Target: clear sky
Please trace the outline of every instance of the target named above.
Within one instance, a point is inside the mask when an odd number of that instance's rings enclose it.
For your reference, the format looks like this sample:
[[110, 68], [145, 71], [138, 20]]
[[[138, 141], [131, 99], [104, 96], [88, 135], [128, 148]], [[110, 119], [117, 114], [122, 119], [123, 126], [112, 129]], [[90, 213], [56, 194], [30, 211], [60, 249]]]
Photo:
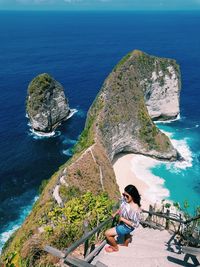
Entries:
[[200, 10], [200, 0], [0, 0], [0, 9], [3, 10], [9, 9], [10, 10], [26, 10], [30, 9], [39, 10]]

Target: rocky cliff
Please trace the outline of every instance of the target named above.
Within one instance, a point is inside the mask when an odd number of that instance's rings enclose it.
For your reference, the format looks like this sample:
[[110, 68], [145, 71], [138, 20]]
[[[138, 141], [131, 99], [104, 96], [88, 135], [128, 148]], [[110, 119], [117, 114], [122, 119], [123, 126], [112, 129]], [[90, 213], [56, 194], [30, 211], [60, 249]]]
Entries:
[[[79, 230], [82, 229], [82, 221], [74, 222], [76, 218], [73, 207], [68, 207], [69, 192], [73, 192], [72, 187], [78, 189], [80, 195], [88, 191], [98, 194], [102, 192], [107, 192], [110, 198], [117, 200], [119, 192], [112, 166], [112, 161], [117, 154], [121, 152], [132, 152], [146, 155], [161, 159], [170, 160], [176, 160], [179, 154], [173, 147], [168, 137], [161, 133], [149, 116], [145, 102], [146, 100], [145, 96], [147, 89], [143, 82], [146, 78], [142, 75], [147, 72], [150, 78], [154, 72], [154, 65], [152, 66], [153, 72], [145, 71], [146, 65], [141, 63], [143, 56], [151, 61], [151, 57], [141, 52], [133, 51], [119, 62], [105, 81], [100, 91], [90, 109], [87, 118], [85, 128], [82, 133], [77, 144], [75, 145], [73, 157], [65, 164], [61, 168], [51, 179], [43, 191], [32, 212], [20, 229], [16, 232], [6, 244], [3, 253], [3, 257], [14, 252], [16, 253], [15, 262], [27, 262], [33, 264], [23, 266], [47, 266], [42, 264], [47, 264], [55, 262], [50, 256], [45, 254], [42, 250], [44, 245], [48, 243], [62, 249], [66, 247], [81, 234]], [[85, 207], [79, 213], [85, 218], [90, 218], [96, 210], [90, 211]], [[171, 60], [155, 58], [159, 62], [163, 60], [166, 64], [166, 68], [170, 68]], [[148, 87], [148, 90], [154, 91], [154, 87]], [[76, 233], [72, 232], [73, 229], [79, 229]], [[178, 67], [174, 61], [173, 62], [178, 72]], [[158, 66], [158, 73], [160, 72], [159, 65]], [[168, 77], [173, 79], [174, 75]], [[69, 216], [62, 216], [67, 213]], [[76, 197], [75, 203], [78, 201]]]
[[179, 65], [177, 64], [175, 60], [163, 58], [159, 58], [154, 56], [150, 56], [140, 51], [135, 51], [134, 54], [137, 59], [134, 63], [137, 70], [139, 81], [144, 93], [144, 97], [145, 101], [149, 114], [153, 120], [172, 120], [177, 118], [180, 113], [180, 109], [179, 105], [180, 103], [179, 99], [180, 97], [181, 81]]
[[[160, 159], [175, 160], [178, 155], [177, 151], [173, 148], [170, 141], [156, 126], [152, 121], [150, 115], [155, 119], [153, 110], [157, 111], [157, 118], [166, 117], [171, 118], [179, 113], [179, 96], [180, 88], [177, 89], [177, 84], [180, 84], [179, 79], [180, 75], [179, 68], [175, 61], [156, 57], [150, 56], [140, 51], [133, 51], [123, 58], [114, 69], [105, 81], [101, 90], [98, 95], [96, 100], [90, 110], [87, 122], [88, 126], [95, 120], [94, 130], [95, 134], [94, 140], [98, 140], [105, 147], [108, 157], [112, 161], [115, 155], [121, 152], [129, 152], [138, 153], [151, 156]], [[167, 73], [160, 78], [160, 85], [156, 87], [158, 81], [155, 83], [147, 80], [153, 76], [156, 68], [157, 73]], [[165, 90], [166, 86], [165, 80], [170, 79], [172, 87]], [[168, 69], [173, 69], [176, 73], [176, 78], [174, 82], [174, 76], [169, 74]], [[173, 109], [172, 103], [176, 97], [177, 106]], [[153, 105], [156, 98], [159, 104]], [[144, 84], [145, 80], [150, 82]], [[166, 95], [162, 95], [164, 90]], [[159, 94], [161, 99], [159, 103]], [[147, 101], [147, 93], [149, 96]]]
[[65, 96], [63, 88], [61, 84], [54, 79], [48, 74], [44, 73], [39, 75], [31, 81], [28, 87], [27, 105], [26, 109], [31, 123], [32, 128], [36, 131], [45, 133], [49, 133], [53, 131], [62, 121], [66, 119], [70, 112], [68, 101]]

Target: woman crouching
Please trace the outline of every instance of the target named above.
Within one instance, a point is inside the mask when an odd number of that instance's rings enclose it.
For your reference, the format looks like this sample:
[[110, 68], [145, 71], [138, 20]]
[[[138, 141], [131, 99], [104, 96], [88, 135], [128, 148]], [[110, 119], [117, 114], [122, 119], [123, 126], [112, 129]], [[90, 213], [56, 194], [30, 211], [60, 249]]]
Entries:
[[128, 246], [129, 243], [131, 239], [131, 235], [130, 234], [134, 229], [138, 227], [140, 222], [141, 216], [141, 203], [140, 205], [141, 198], [137, 189], [134, 185], [127, 185], [124, 190], [122, 202], [119, 209], [113, 214], [113, 218], [114, 217], [119, 214], [119, 223], [117, 226], [110, 229], [106, 230], [105, 235], [110, 246], [109, 246], [104, 249], [108, 252], [114, 252], [119, 250], [118, 245], [115, 239], [117, 235], [119, 240], [124, 239], [124, 243], [120, 245]]

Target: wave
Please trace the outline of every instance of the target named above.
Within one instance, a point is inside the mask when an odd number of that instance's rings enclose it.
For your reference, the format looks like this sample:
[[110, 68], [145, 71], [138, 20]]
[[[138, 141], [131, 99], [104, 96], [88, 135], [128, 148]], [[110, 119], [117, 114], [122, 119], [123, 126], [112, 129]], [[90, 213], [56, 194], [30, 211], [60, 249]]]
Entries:
[[78, 110], [76, 109], [70, 109], [70, 113], [67, 118], [67, 119], [71, 118], [74, 114], [78, 112]]
[[173, 122], [176, 121], [181, 120], [180, 112], [175, 119], [168, 120], [164, 121], [154, 121], [155, 124], [160, 123], [164, 124], [168, 124]]
[[132, 161], [132, 170], [138, 178], [148, 185], [148, 188], [145, 193], [143, 197], [153, 203], [154, 203], [163, 199], [170, 199], [170, 191], [165, 186], [165, 179], [163, 172], [160, 177], [153, 173], [153, 170], [158, 168], [165, 164], [167, 170], [172, 173], [180, 173], [184, 170], [193, 166], [193, 155], [189, 145], [189, 138], [185, 137], [180, 140], [175, 138], [175, 133], [166, 131], [162, 129], [159, 129], [169, 137], [173, 145], [179, 152], [184, 159], [183, 161], [169, 162], [165, 162], [150, 158], [145, 156], [139, 155], [135, 155]]
[[65, 145], [73, 145], [77, 143], [77, 140], [70, 139], [66, 138], [67, 139], [64, 139], [62, 143]]
[[194, 125], [196, 126], [186, 128], [184, 129], [188, 130], [196, 128], [199, 128], [199, 124]]
[[21, 212], [21, 213], [18, 219], [14, 221], [9, 223], [5, 230], [5, 231], [0, 234], [0, 254], [5, 243], [14, 232], [19, 228], [31, 211], [34, 203], [37, 201], [38, 197], [39, 196], [35, 196], [31, 204], [20, 208]]
[[[35, 130], [31, 128], [31, 124], [29, 121], [27, 124], [30, 128], [29, 136], [33, 136], [33, 138], [37, 140], [40, 139], [46, 138], [57, 137], [61, 135], [61, 132], [59, 131], [53, 131], [49, 133], [45, 133], [36, 131]], [[73, 116], [74, 114], [78, 112], [78, 110], [76, 109], [70, 109], [70, 113], [66, 119], [67, 120]], [[27, 117], [28, 115], [26, 114], [27, 119], [29, 117]]]
[[73, 154], [71, 149], [69, 148], [70, 149], [63, 150], [62, 153], [67, 156], [70, 156], [70, 158]]
[[174, 139], [173, 137], [173, 133], [165, 131], [162, 129], [161, 131], [167, 135], [170, 139], [172, 144], [177, 150], [180, 153], [184, 160], [182, 161], [178, 161], [171, 163], [167, 163], [167, 168], [175, 172], [179, 172], [184, 169], [192, 167], [193, 157], [192, 152], [188, 144], [189, 138], [186, 137], [181, 140]]
[[38, 140], [47, 138], [54, 137], [54, 138], [60, 136], [61, 134], [61, 132], [59, 131], [54, 131], [50, 133], [43, 133], [34, 131], [31, 127], [29, 134], [29, 136], [33, 136], [34, 139]]
[[161, 162], [157, 160], [145, 156], [139, 155], [135, 155], [131, 162], [132, 166], [132, 170], [136, 176], [146, 184], [147, 184], [148, 188], [144, 193], [144, 198], [153, 203], [159, 202], [166, 198], [167, 198], [171, 195], [170, 194], [169, 190], [164, 187], [165, 180], [161, 177], [154, 175], [151, 171], [151, 169], [161, 164]]

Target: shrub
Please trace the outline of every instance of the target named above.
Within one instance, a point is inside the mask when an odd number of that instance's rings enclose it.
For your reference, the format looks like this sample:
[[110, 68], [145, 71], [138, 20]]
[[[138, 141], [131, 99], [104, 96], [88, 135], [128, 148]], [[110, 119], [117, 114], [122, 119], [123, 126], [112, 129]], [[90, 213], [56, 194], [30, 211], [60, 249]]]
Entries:
[[[95, 195], [90, 192], [88, 192], [80, 196], [72, 199], [65, 203], [64, 207], [55, 206], [47, 215], [48, 219], [47, 225], [44, 228], [46, 237], [50, 243], [58, 248], [65, 248], [78, 239], [83, 235], [83, 224], [86, 219], [89, 224], [89, 229], [92, 229], [105, 220], [111, 215], [112, 211], [113, 201], [109, 200], [107, 193], [102, 193], [99, 195]], [[70, 191], [73, 192], [74, 189]]]

